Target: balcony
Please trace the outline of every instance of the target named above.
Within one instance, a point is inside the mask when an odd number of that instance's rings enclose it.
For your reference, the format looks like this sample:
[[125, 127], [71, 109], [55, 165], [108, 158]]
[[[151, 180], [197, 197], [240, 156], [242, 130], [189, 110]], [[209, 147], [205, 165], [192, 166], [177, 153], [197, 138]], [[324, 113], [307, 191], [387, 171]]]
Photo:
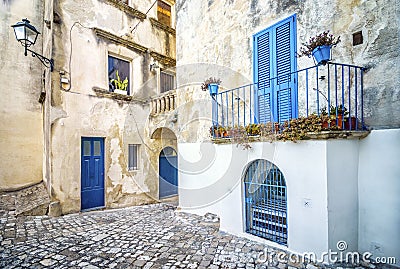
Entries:
[[[245, 85], [240, 87], [220, 92], [212, 97], [213, 101], [212, 112], [213, 125], [211, 134], [214, 138], [222, 136], [227, 137], [231, 136], [226, 130], [239, 129], [246, 129], [247, 133], [253, 128], [257, 129], [270, 128], [270, 133], [278, 135], [284, 133], [293, 125], [299, 126], [312, 122], [315, 126], [309, 130], [315, 132], [350, 131], [354, 132], [365, 131], [363, 97], [363, 78], [364, 68], [358, 66], [338, 63], [328, 63], [324, 65], [318, 65], [302, 69], [295, 72], [288, 73], [272, 78], [265, 78], [257, 83]], [[223, 130], [224, 136], [219, 132], [215, 132], [218, 128]], [[259, 132], [251, 133], [250, 135], [259, 135]]]
[[161, 94], [156, 96], [156, 97], [151, 98], [150, 102], [151, 108], [150, 106], [151, 112], [150, 116], [156, 116], [162, 114], [168, 113], [175, 110], [176, 106], [176, 92], [175, 90], [171, 90], [169, 91]]

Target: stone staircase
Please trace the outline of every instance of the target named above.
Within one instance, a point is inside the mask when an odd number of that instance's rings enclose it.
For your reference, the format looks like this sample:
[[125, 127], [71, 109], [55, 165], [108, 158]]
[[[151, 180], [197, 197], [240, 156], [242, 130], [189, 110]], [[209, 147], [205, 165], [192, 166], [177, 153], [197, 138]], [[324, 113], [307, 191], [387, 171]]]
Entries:
[[6, 192], [0, 192], [0, 211], [14, 211], [15, 215], [47, 215], [49, 205], [51, 201], [45, 186], [42, 182], [16, 191]]

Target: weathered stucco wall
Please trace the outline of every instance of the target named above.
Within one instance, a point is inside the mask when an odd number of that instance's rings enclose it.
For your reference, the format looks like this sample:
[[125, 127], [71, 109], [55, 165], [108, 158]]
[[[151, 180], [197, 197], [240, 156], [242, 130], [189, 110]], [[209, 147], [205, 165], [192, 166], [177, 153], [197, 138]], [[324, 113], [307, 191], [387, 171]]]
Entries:
[[400, 129], [391, 129], [389, 130], [378, 130], [374, 131], [366, 138], [360, 141], [359, 176], [358, 175], [359, 201], [359, 235], [358, 242], [360, 252], [370, 252], [376, 257], [396, 257], [396, 266], [400, 267], [399, 253], [400, 255], [400, 241], [393, 238], [397, 238], [400, 225], [400, 215], [398, 214], [400, 207], [400, 196], [398, 195], [400, 191], [400, 169], [398, 162], [400, 155]]
[[[40, 62], [29, 54], [25, 58], [23, 47], [16, 41], [13, 29], [10, 26], [26, 17], [42, 33], [43, 17], [43, 1], [14, 0], [16, 1], [0, 1], [0, 8], [0, 78], [1, 84], [0, 88], [1, 96], [0, 105], [1, 109], [0, 114], [0, 147], [2, 153], [0, 157], [0, 191], [5, 190], [19, 189], [42, 181], [43, 138], [42, 127], [43, 126], [41, 105], [38, 101], [43, 86], [41, 81], [43, 69]], [[35, 46], [31, 49], [41, 54], [42, 38], [40, 34]]]
[[[297, 52], [302, 43], [307, 41], [310, 37], [329, 29], [333, 34], [341, 36], [342, 42], [333, 50], [333, 61], [367, 67], [369, 71], [364, 76], [364, 102], [366, 124], [374, 128], [400, 127], [400, 91], [397, 86], [400, 82], [399, 31], [400, 23], [398, 19], [400, 10], [398, 1], [392, 0], [317, 1], [313, 0], [297, 1], [258, 1], [254, 0], [222, 1], [181, 0], [177, 2], [177, 54], [178, 66], [184, 66], [196, 63], [206, 63], [222, 66], [233, 70], [252, 81], [252, 35], [293, 14], [297, 14]], [[362, 45], [352, 46], [352, 33], [362, 31], [364, 41]], [[223, 81], [221, 86], [226, 86], [227, 79], [214, 69], [210, 69], [200, 82], [211, 76], [219, 76]], [[298, 59], [298, 69], [313, 66], [313, 61], [309, 58], [303, 57]], [[193, 91], [198, 91], [200, 86], [193, 86]], [[233, 87], [242, 86], [238, 84]]]
[[[103, 137], [105, 142], [105, 207], [120, 207], [155, 202], [158, 198], [158, 157], [162, 148], [156, 147], [157, 144], [172, 144], [176, 149], [176, 140], [159, 142], [150, 138], [151, 134], [149, 123], [150, 107], [149, 98], [158, 94], [157, 87], [157, 72], [150, 72], [149, 65], [156, 62], [162, 68], [167, 67], [167, 62], [153, 57], [153, 52], [175, 59], [175, 38], [173, 34], [153, 26], [149, 17], [157, 18], [156, 5], [151, 9], [147, 18], [142, 21], [119, 8], [110, 0], [93, 0], [91, 1], [58, 1], [54, 8], [53, 54], [56, 61], [56, 70], [61, 73], [53, 76], [51, 103], [51, 186], [53, 197], [60, 200], [63, 213], [80, 211], [81, 172], [81, 137]], [[132, 99], [108, 93], [108, 54], [130, 61], [130, 88]], [[138, 170], [128, 171], [128, 144], [139, 144]], [[144, 0], [132, 3], [133, 7], [144, 13], [151, 7], [152, 1]], [[60, 77], [69, 79], [69, 84], [60, 84]], [[97, 28], [105, 31], [99, 33]], [[136, 24], [137, 28], [131, 33]]]

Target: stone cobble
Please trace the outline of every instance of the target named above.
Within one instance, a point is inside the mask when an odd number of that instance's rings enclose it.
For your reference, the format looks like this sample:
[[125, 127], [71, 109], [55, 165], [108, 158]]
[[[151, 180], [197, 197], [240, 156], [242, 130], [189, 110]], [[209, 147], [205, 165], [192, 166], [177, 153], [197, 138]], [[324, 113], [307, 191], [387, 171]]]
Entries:
[[98, 211], [67, 215], [61, 217], [37, 216], [17, 216], [12, 212], [0, 211], [0, 268], [145, 268], [149, 269], [160, 268], [209, 268], [213, 269], [222, 268], [276, 268], [285, 269], [305, 268], [312, 269], [316, 267], [312, 264], [279, 262], [275, 260], [260, 261], [260, 252], [280, 251], [266, 245], [218, 231], [218, 225], [210, 215], [200, 216], [177, 211], [174, 207], [166, 204], [155, 204], [115, 210]]

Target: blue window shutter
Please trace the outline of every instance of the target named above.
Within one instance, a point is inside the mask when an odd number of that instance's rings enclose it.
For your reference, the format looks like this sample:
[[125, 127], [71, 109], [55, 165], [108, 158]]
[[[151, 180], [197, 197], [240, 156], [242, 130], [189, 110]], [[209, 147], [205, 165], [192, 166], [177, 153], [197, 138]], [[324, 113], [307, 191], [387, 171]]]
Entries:
[[291, 119], [292, 117], [291, 95], [291, 88], [287, 89], [281, 90], [277, 92], [277, 100], [278, 100], [277, 104], [278, 118], [277, 122], [283, 123], [283, 122]]
[[268, 88], [270, 84], [270, 80], [269, 82], [270, 76], [270, 30], [265, 33], [257, 38], [257, 52], [258, 56], [257, 60], [258, 68], [258, 73], [257, 82], [259, 82], [264, 87]]
[[276, 70], [277, 84], [287, 83], [291, 76], [286, 76], [284, 75], [291, 72], [291, 66], [292, 56], [290, 52], [291, 43], [290, 32], [290, 22], [285, 22], [285, 23], [276, 28], [275, 35], [275, 42], [276, 46], [275, 48]]
[[254, 47], [255, 51], [254, 58], [255, 82], [257, 85], [257, 92], [258, 100], [256, 109], [258, 117], [255, 122], [265, 123], [271, 121], [271, 99], [272, 95], [271, 88], [271, 80], [270, 82], [271, 74], [271, 41], [272, 35], [270, 30], [267, 30], [254, 37]]
[[[296, 16], [294, 15], [258, 33], [254, 37], [254, 80], [258, 85], [258, 101], [255, 107], [259, 117], [259, 122], [269, 122], [267, 121], [282, 122], [297, 117], [297, 90], [296, 75], [292, 73], [296, 71], [297, 66], [295, 54], [296, 48]], [[265, 107], [265, 104], [268, 100], [269, 105]]]
[[262, 94], [258, 96], [258, 105], [259, 103], [258, 116], [259, 122], [262, 123], [271, 122], [272, 118], [271, 120], [271, 94], [269, 93], [265, 94]]
[[291, 75], [295, 68], [293, 64], [295, 60], [294, 47], [294, 37], [293, 21], [290, 17], [277, 26], [274, 32], [275, 49], [276, 73], [274, 74], [277, 78], [276, 83], [275, 105], [274, 108], [276, 116], [275, 118], [278, 122], [282, 123], [294, 117], [292, 113], [295, 109], [293, 108], [294, 104], [292, 98], [295, 87], [292, 80], [294, 80], [293, 75]]

